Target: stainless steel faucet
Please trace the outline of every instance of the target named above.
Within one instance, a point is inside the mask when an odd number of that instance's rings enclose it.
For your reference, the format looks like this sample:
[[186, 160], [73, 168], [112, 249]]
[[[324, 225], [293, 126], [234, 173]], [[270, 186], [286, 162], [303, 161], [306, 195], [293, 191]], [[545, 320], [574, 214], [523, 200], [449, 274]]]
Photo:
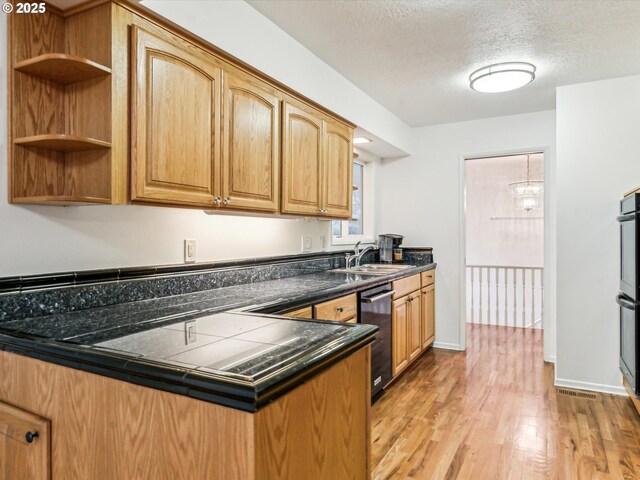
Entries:
[[360, 266], [360, 262], [365, 253], [372, 250], [377, 250], [379, 247], [375, 244], [366, 246], [365, 248], [361, 249], [360, 248], [361, 241], [358, 241], [354, 247], [354, 254], [345, 254], [346, 266], [347, 270], [351, 268], [351, 261], [355, 259], [355, 265], [356, 267]]

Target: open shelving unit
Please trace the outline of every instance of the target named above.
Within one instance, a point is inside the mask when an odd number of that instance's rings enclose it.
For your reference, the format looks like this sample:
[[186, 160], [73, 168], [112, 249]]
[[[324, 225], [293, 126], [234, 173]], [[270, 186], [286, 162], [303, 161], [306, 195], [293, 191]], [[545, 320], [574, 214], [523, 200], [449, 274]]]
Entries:
[[111, 3], [107, 3], [69, 16], [60, 15], [51, 10], [39, 15], [9, 15], [10, 27], [10, 126], [10, 195], [12, 203], [62, 205], [126, 203], [121, 193], [127, 189], [116, 183], [115, 160], [112, 151], [112, 94], [115, 80], [112, 75], [112, 58]]

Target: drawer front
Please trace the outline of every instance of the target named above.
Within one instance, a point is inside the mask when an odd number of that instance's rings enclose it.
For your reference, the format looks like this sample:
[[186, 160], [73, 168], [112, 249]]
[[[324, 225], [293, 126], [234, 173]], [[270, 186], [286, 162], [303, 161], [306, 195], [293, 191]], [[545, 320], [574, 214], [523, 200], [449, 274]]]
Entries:
[[357, 295], [356, 293], [325, 302], [314, 306], [314, 318], [323, 320], [346, 321], [356, 320], [354, 321], [357, 322]]
[[435, 269], [433, 269], [423, 272], [422, 271], [421, 277], [422, 283], [422, 287], [425, 287], [434, 283], [435, 281]]
[[298, 309], [283, 314], [281, 315], [285, 317], [296, 318], [300, 318], [311, 319], [312, 317], [312, 306], [308, 306]]
[[421, 289], [421, 282], [420, 273], [415, 275], [392, 282], [392, 287], [395, 292], [392, 299], [397, 299], [417, 290]]

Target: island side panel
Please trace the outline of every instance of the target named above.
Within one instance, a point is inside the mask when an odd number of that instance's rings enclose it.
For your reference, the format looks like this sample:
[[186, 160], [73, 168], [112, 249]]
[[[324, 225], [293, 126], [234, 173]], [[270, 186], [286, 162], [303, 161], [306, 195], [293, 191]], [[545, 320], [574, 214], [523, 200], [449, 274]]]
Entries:
[[6, 352], [0, 352], [0, 400], [50, 420], [52, 451], [52, 479], [93, 478], [104, 480], [139, 479], [250, 479], [254, 477], [254, 435], [253, 414], [182, 396]]
[[309, 480], [344, 479], [357, 480], [370, 478], [370, 346], [367, 346], [260, 410], [256, 415], [255, 433], [256, 437], [256, 480], [268, 480], [302, 479]]

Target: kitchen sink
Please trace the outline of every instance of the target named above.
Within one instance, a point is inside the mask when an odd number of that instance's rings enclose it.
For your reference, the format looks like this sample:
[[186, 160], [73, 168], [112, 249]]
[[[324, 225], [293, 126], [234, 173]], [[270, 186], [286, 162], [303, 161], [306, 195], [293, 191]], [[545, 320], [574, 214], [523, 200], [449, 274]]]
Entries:
[[340, 273], [347, 273], [373, 275], [387, 275], [414, 267], [413, 265], [377, 264], [368, 264], [349, 268], [342, 268], [331, 270], [331, 272]]

